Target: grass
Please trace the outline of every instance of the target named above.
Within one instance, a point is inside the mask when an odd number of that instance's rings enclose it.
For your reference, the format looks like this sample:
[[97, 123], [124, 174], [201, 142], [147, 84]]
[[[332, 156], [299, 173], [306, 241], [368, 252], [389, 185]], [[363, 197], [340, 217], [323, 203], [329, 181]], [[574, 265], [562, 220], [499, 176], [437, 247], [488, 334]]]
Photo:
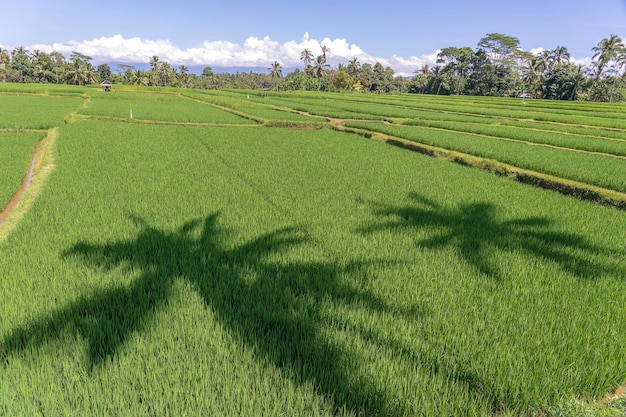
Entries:
[[250, 100], [250, 94], [255, 96], [258, 92], [249, 92], [244, 96], [241, 94], [229, 94], [225, 92], [193, 92], [184, 92], [185, 96], [220, 106], [262, 122], [317, 122], [320, 120], [313, 117], [304, 115], [291, 111], [268, 105]]
[[81, 115], [102, 116], [129, 120], [132, 113], [133, 120], [196, 123], [227, 124], [249, 124], [254, 122], [223, 110], [171, 93], [158, 93], [117, 91], [109, 93], [100, 92], [92, 96], [90, 105], [80, 111]]
[[0, 167], [2, 167], [2, 180], [0, 183], [0, 208], [3, 208], [17, 190], [27, 174], [29, 167], [29, 162], [38, 141], [42, 138], [42, 134], [38, 133], [21, 133], [0, 133]]
[[626, 165], [624, 160], [604, 155], [575, 152], [568, 150], [536, 146], [523, 143], [508, 141], [501, 137], [491, 137], [416, 126], [385, 125], [377, 123], [356, 122], [348, 122], [346, 126], [378, 132], [425, 144], [492, 159], [523, 168], [532, 170], [621, 192], [626, 192]]
[[563, 415], [619, 413], [620, 402], [588, 406], [579, 399], [597, 400], [626, 380], [626, 348], [624, 344], [626, 254], [623, 239], [625, 213], [520, 184], [481, 171], [422, 156], [343, 132], [235, 126], [215, 127], [123, 123], [89, 118], [60, 126], [55, 155], [56, 167], [29, 212], [0, 245], [0, 415], [340, 415]]
[[48, 129], [58, 125], [63, 122], [64, 116], [68, 113], [77, 109], [85, 101], [79, 97], [46, 96], [28, 95], [19, 94], [17, 95], [0, 95], [0, 129], [18, 131], [29, 129]]

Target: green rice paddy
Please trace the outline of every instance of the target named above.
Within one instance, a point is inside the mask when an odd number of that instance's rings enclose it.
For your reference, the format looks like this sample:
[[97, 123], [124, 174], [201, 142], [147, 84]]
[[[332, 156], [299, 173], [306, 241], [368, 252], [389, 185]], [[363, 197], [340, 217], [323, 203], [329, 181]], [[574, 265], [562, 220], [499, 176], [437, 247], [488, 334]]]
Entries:
[[[519, 183], [474, 168], [436, 159], [338, 130], [346, 122], [341, 116], [383, 107], [474, 107], [471, 117], [519, 106], [519, 101], [487, 99], [471, 106], [457, 98], [273, 93], [263, 98], [245, 92], [197, 93], [200, 102], [162, 92], [88, 92], [87, 106], [69, 123], [58, 123], [58, 136], [52, 149], [55, 166], [23, 220], [0, 242], [0, 415], [520, 416], [522, 415], [619, 415], [626, 412], [626, 399], [599, 404], [600, 399], [626, 382], [626, 213]], [[335, 129], [269, 128], [273, 115], [297, 110], [332, 118]], [[359, 122], [359, 127], [399, 135], [419, 129], [426, 139], [439, 132], [458, 137], [438, 146], [455, 146], [468, 140], [457, 124], [437, 129]], [[478, 155], [511, 143], [485, 134], [473, 152]], [[563, 173], [568, 160], [555, 157], [534, 170]], [[593, 114], [593, 107], [554, 103], [554, 109]], [[131, 98], [140, 113], [131, 120], [124, 113]], [[596, 162], [595, 169], [618, 178], [608, 163]], [[325, 101], [349, 101], [345, 108], [324, 106]], [[504, 147], [494, 158], [515, 162]], [[555, 155], [575, 154], [568, 149], [551, 148]], [[610, 186], [594, 177], [585, 177], [589, 184]], [[599, 111], [588, 127], [593, 137]]]

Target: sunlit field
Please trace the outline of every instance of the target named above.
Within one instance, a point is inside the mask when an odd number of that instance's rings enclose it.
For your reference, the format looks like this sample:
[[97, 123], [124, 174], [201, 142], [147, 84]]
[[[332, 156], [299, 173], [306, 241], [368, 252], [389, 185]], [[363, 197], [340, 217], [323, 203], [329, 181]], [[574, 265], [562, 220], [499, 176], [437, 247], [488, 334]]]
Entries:
[[[43, 121], [20, 118], [25, 132], [0, 131], [0, 168], [16, 186], [27, 170], [30, 153], [48, 128], [59, 129], [48, 151], [55, 165], [23, 217], [0, 241], [0, 415], [128, 415], [485, 416], [621, 415], [626, 412], [626, 399], [601, 400], [626, 382], [626, 326], [626, 212], [519, 182], [470, 166], [391, 146], [377, 135], [487, 159], [598, 189], [617, 199], [625, 190], [626, 127], [618, 116], [624, 107], [511, 99], [286, 93], [171, 91], [80, 91], [85, 96], [55, 97], [52, 89], [28, 100], [72, 100], [62, 114]], [[8, 200], [12, 189], [2, 181], [0, 201]], [[5, 158], [10, 143], [16, 157]], [[15, 98], [0, 94], [0, 103]], [[7, 127], [13, 119], [0, 116]]]

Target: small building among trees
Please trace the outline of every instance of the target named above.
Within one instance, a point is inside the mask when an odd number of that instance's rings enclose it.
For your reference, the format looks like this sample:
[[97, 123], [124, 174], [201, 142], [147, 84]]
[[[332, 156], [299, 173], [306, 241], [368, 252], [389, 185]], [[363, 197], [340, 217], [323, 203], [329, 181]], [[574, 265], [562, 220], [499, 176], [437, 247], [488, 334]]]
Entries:
[[104, 92], [111, 92], [112, 85], [111, 81], [107, 80], [105, 80], [101, 82], [101, 86], [102, 86]]

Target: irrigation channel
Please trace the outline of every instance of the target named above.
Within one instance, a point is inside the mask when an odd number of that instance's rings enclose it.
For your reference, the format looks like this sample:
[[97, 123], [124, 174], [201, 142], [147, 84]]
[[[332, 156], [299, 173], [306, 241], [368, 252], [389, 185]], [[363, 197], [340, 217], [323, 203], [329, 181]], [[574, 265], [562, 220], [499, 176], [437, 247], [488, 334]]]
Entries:
[[37, 164], [39, 155], [43, 147], [41, 141], [36, 147], [32, 155], [28, 171], [24, 179], [20, 185], [17, 191], [0, 213], [0, 229], [5, 225], [6, 221], [16, 208], [25, 196], [26, 191], [30, 188]]

